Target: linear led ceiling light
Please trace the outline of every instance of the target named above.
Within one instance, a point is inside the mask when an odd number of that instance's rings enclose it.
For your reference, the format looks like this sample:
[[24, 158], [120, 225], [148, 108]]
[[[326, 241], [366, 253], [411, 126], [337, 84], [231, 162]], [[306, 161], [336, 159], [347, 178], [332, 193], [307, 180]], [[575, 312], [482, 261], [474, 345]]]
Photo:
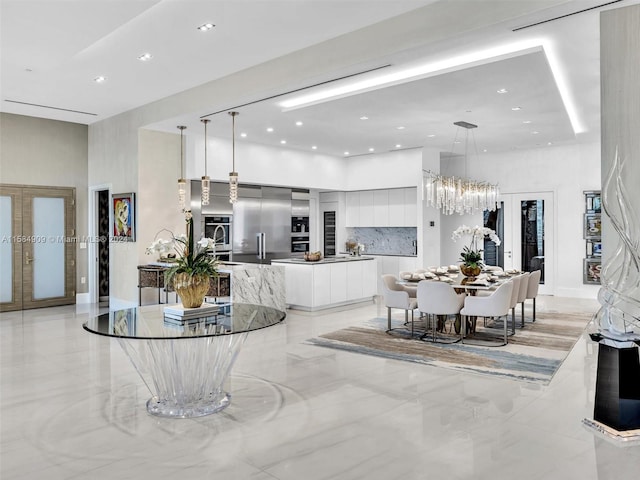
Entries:
[[279, 104], [284, 111], [288, 111], [355, 94], [361, 93], [447, 73], [465, 68], [505, 59], [538, 51], [545, 52], [551, 70], [575, 134], [585, 130], [577, 115], [563, 71], [550, 41], [539, 39], [531, 39], [476, 51], [421, 65], [415, 67], [407, 68], [357, 81], [299, 96], [284, 101]]

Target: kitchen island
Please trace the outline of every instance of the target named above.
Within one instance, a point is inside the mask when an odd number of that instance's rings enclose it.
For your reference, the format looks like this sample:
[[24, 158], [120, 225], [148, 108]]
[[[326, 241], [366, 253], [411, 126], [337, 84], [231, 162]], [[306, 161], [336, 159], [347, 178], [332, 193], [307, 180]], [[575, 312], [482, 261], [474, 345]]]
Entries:
[[231, 300], [235, 303], [240, 303], [266, 306], [285, 311], [286, 306], [285, 293], [285, 269], [279, 265], [270, 265], [226, 262], [220, 264], [219, 272], [230, 274], [230, 282]]
[[308, 311], [313, 311], [366, 302], [371, 302], [376, 293], [377, 277], [377, 265], [373, 258], [364, 256], [339, 256], [326, 258], [318, 261], [312, 262], [297, 258], [273, 260], [271, 264], [284, 266], [285, 272], [286, 302], [289, 308]]

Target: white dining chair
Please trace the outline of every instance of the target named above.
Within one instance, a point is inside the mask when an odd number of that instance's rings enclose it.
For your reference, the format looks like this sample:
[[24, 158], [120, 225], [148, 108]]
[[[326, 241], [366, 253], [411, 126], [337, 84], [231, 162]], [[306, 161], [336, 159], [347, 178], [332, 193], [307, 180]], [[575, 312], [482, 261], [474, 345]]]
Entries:
[[515, 311], [518, 304], [518, 298], [522, 282], [522, 276], [518, 275], [518, 276], [512, 278], [513, 286], [510, 302], [511, 316], [512, 324], [511, 326], [512, 334], [515, 334]]
[[[500, 285], [491, 295], [483, 297], [469, 296], [465, 298], [464, 306], [460, 312], [463, 317], [473, 317], [496, 318], [504, 317], [508, 315], [511, 303], [511, 297], [515, 283], [511, 280]], [[505, 317], [504, 325], [503, 345], [508, 344], [508, 335], [507, 322]], [[463, 318], [462, 325], [462, 341], [465, 342], [465, 318]]]
[[[528, 284], [526, 299], [533, 299], [533, 314], [532, 321], [535, 322], [536, 318], [536, 299], [538, 292], [540, 282], [541, 274], [541, 270], [536, 270], [531, 272], [529, 277]], [[523, 303], [523, 309], [524, 307], [524, 301]]]
[[529, 272], [525, 272], [518, 276], [521, 280], [520, 285], [518, 291], [518, 301], [521, 305], [521, 327], [525, 327], [524, 307], [524, 303], [526, 299], [528, 288], [528, 283], [530, 274]]
[[384, 302], [387, 308], [388, 332], [392, 330], [391, 325], [391, 309], [393, 308], [405, 310], [405, 324], [408, 324], [408, 313], [411, 312], [411, 332], [413, 337], [414, 311], [417, 307], [417, 299], [409, 296], [409, 293], [403, 289], [402, 285], [398, 285], [398, 280], [394, 275], [386, 274], [382, 276], [382, 282]]
[[[438, 321], [438, 316], [445, 316], [446, 323], [446, 316], [453, 315], [459, 319], [460, 317], [460, 311], [463, 307], [466, 295], [463, 293], [457, 294], [452, 286], [446, 283], [423, 280], [418, 283], [417, 290], [417, 301], [418, 311], [426, 317], [427, 331], [430, 320], [431, 321], [433, 334], [432, 340], [442, 343], [452, 343], [458, 341], [458, 339], [447, 341], [437, 339], [436, 325]], [[427, 334], [426, 332], [423, 339]]]

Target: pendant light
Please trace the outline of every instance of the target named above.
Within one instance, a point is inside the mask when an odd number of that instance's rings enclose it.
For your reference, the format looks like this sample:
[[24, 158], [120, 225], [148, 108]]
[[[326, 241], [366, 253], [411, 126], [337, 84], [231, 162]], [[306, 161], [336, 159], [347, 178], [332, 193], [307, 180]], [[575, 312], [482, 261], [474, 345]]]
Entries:
[[235, 170], [235, 117], [240, 113], [236, 112], [228, 112], [232, 119], [232, 170], [229, 174], [229, 185], [230, 193], [229, 202], [233, 204], [237, 201], [238, 193], [238, 174]]
[[208, 119], [200, 119], [204, 124], [205, 133], [204, 134], [204, 176], [201, 177], [201, 204], [204, 206], [209, 205], [210, 187], [210, 178], [207, 174], [207, 124], [211, 121]]
[[186, 180], [184, 177], [184, 162], [183, 151], [184, 153], [183, 144], [183, 131], [188, 127], [184, 126], [179, 126], [176, 128], [180, 129], [180, 177], [178, 180], [178, 200], [179, 208], [184, 212], [186, 205]]

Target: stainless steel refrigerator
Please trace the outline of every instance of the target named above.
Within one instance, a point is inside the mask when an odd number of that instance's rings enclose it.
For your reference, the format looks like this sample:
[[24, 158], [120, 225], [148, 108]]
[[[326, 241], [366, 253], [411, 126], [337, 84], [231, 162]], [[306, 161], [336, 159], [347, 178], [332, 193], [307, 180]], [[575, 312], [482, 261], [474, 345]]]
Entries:
[[238, 198], [233, 207], [233, 250], [232, 257], [234, 262], [259, 263], [269, 264], [272, 259], [287, 258], [291, 256], [290, 234], [291, 222], [291, 189], [275, 187], [257, 186], [240, 186], [238, 192]]

